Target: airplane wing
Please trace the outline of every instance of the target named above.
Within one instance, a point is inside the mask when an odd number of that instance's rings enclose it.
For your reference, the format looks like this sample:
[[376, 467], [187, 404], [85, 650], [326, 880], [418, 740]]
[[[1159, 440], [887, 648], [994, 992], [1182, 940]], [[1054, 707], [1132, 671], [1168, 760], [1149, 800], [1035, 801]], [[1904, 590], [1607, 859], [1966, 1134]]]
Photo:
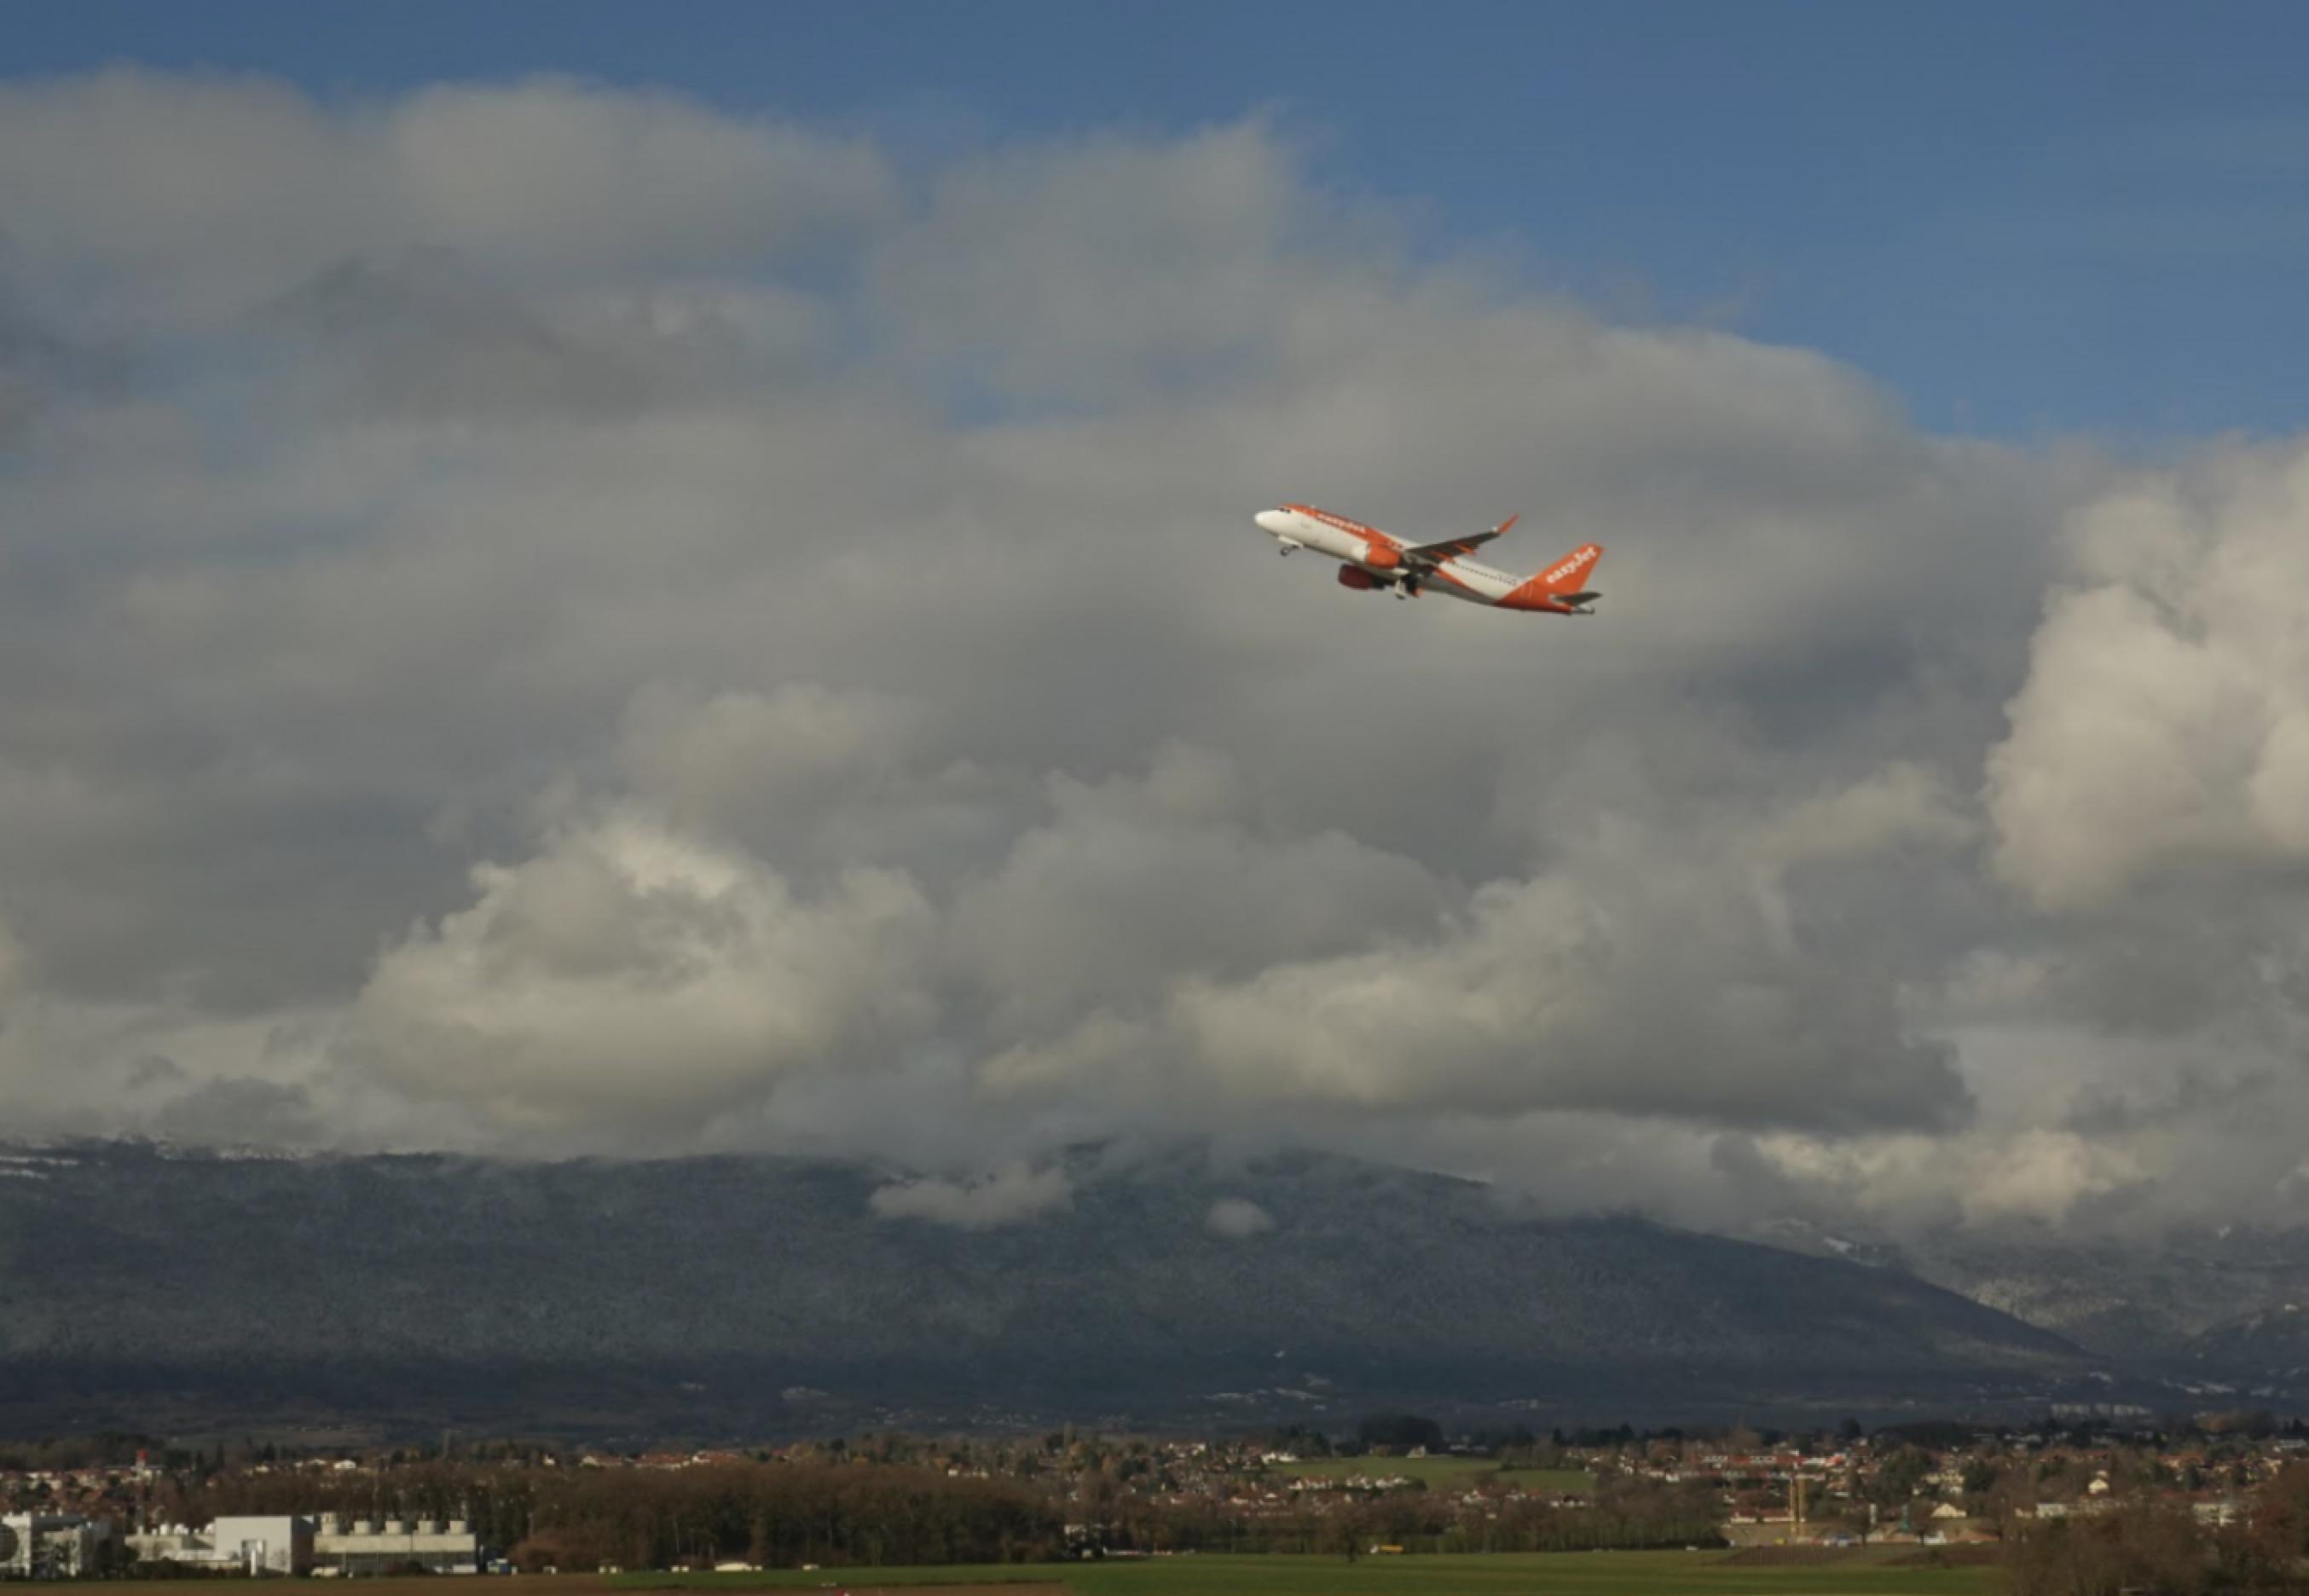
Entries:
[[1477, 548], [1499, 537], [1510, 528], [1519, 517], [1512, 515], [1496, 528], [1461, 538], [1422, 546], [1407, 547], [1402, 552], [1406, 559], [1425, 563], [1437, 563], [1468, 554]]

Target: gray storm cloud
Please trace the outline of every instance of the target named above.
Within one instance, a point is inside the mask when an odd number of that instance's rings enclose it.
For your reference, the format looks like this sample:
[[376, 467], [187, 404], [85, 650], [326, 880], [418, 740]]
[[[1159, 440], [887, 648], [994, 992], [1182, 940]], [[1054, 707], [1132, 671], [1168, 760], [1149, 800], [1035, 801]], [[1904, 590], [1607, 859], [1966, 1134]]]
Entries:
[[[1103, 1005], [1070, 1033], [999, 1056], [987, 1068], [990, 1085], [1021, 1091], [1064, 1090], [1085, 1079], [1105, 1079], [1125, 1094], [1192, 1088], [1232, 1104], [1349, 1104], [1367, 1110], [1598, 1109], [1740, 1125], [1793, 1124], [1852, 1128], [1954, 1125], [1966, 1116], [1967, 1095], [1944, 1049], [1903, 1034], [1888, 987], [1869, 992], [1867, 973], [1838, 957], [1834, 926], [1805, 927], [1769, 858], [1778, 842], [1726, 828], [1699, 838], [1673, 837], [1605, 816], [1585, 836], [1570, 837], [1557, 867], [1530, 877], [1489, 882], [1434, 925], [1327, 958], [1272, 960], [1247, 979], [1175, 974], [1158, 1008], [1135, 1024]], [[1833, 849], [1944, 837], [1930, 801], [1844, 834], [1817, 820], [1807, 837]], [[1873, 781], [1838, 798], [1797, 807], [1793, 816], [1871, 807], [1886, 784]]]
[[[958, 153], [903, 180], [873, 142], [650, 92], [537, 79], [339, 105], [264, 79], [123, 71], [0, 88], [0, 210], [12, 240], [0, 345], [0, 678], [39, 688], [0, 696], [0, 1072], [14, 1128], [538, 1152], [809, 1147], [929, 1170], [875, 1199], [893, 1217], [1005, 1223], [1063, 1203], [1052, 1147], [1135, 1133], [1314, 1141], [1481, 1173], [1551, 1206], [1630, 1205], [1705, 1224], [1805, 1211], [1904, 1221], [2140, 1222], [2194, 1213], [2298, 1214], [2309, 797], [2300, 444], [2214, 451], [2158, 477], [1918, 430], [1865, 376], [1821, 356], [1710, 331], [1613, 326], [1490, 263], [1411, 248], [1402, 212], [1313, 182], [1299, 150], [1256, 121], [1178, 139], [1105, 135]], [[1533, 568], [1588, 537], [1604, 542], [1603, 620], [1556, 626], [1437, 604], [1363, 603], [1262, 548], [1249, 514], [1299, 497], [1438, 537], [1526, 513], [1498, 556]]]

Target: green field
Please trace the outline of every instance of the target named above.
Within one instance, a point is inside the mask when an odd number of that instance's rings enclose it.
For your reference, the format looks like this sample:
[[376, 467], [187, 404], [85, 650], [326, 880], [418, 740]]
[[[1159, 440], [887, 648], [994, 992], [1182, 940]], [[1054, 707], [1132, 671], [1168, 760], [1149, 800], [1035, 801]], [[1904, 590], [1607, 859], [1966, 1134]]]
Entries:
[[1195, 1556], [1071, 1565], [833, 1570], [733, 1574], [618, 1576], [611, 1584], [644, 1588], [809, 1588], [828, 1585], [865, 1589], [910, 1584], [1063, 1583], [1077, 1596], [1990, 1596], [1997, 1583], [1994, 1568], [1890, 1567], [1890, 1551], [1855, 1552], [1813, 1566], [1778, 1567], [1726, 1563], [1725, 1552], [1629, 1552], [1363, 1557], [1350, 1565], [1342, 1558], [1288, 1556]]
[[1432, 1489], [1463, 1489], [1483, 1479], [1509, 1480], [1529, 1491], [1584, 1494], [1593, 1490], [1593, 1477], [1587, 1471], [1568, 1469], [1525, 1469], [1503, 1471], [1497, 1462], [1488, 1458], [1446, 1456], [1422, 1458], [1371, 1457], [1319, 1459], [1265, 1466], [1268, 1480], [1405, 1477], [1423, 1480]]

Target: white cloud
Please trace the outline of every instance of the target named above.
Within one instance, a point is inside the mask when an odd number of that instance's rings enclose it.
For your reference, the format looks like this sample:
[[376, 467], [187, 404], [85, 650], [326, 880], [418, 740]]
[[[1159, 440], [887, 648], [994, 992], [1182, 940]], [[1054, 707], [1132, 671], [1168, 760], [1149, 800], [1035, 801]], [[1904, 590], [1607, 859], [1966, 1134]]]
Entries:
[[2192, 864], [2270, 864], [2309, 857], [2309, 446], [2219, 454], [2191, 470], [2149, 477], [2114, 490], [2080, 512], [2072, 532], [2079, 582], [2054, 594], [2034, 640], [2028, 677], [2011, 706], [2011, 734], [1989, 757], [1987, 798], [1999, 832], [1999, 871], [2046, 909], [2093, 909], [2158, 868]]
[[2055, 1224], [2067, 1220], [2080, 1204], [2120, 1189], [2166, 1178], [2174, 1172], [2169, 1159], [2144, 1154], [2144, 1149], [2094, 1140], [2070, 1131], [2028, 1128], [1941, 1141], [1919, 1137], [1894, 1137], [1838, 1144], [1798, 1138], [1768, 1138], [1759, 1145], [1764, 1156], [1791, 1183], [1859, 1194], [1859, 1212], [1869, 1219], [1898, 1221], [1923, 1215], [1971, 1224], [1993, 1224], [2018, 1221]]
[[1751, 847], [1752, 856], [1769, 864], [1789, 865], [1806, 861], [1864, 858], [1907, 845], [1941, 850], [1969, 841], [1976, 828], [1937, 772], [1908, 761], [1896, 761], [1856, 782], [1820, 794], [1776, 817], [1760, 831]]
[[882, 694], [795, 683], [768, 694], [725, 692], [698, 699], [657, 688], [639, 694], [628, 712], [618, 750], [620, 765], [636, 788], [663, 798], [679, 822], [742, 833], [757, 815], [856, 798], [859, 789], [896, 778], [918, 740], [923, 712], [918, 704]]
[[1243, 1239], [1275, 1229], [1275, 1220], [1262, 1206], [1245, 1199], [1224, 1198], [1214, 1202], [1206, 1216], [1206, 1225], [1213, 1233], [1230, 1239]]
[[694, 1132], [714, 1115], [763, 1095], [783, 1075], [800, 1070], [877, 1067], [923, 1033], [932, 1013], [919, 966], [932, 913], [913, 884], [894, 872], [855, 870], [815, 900], [798, 897], [776, 874], [748, 857], [700, 843], [640, 816], [623, 815], [557, 832], [541, 855], [515, 867], [480, 866], [472, 874], [476, 902], [387, 950], [355, 1005], [349, 1056], [383, 1079], [425, 1097], [462, 1102], [511, 1133], [537, 1130]]
[[917, 1179], [883, 1186], [870, 1195], [868, 1205], [877, 1216], [887, 1219], [913, 1219], [969, 1229], [987, 1229], [1021, 1223], [1072, 1205], [1072, 1183], [1064, 1169], [1054, 1167], [1035, 1170], [1024, 1164], [1011, 1164], [977, 1180]]

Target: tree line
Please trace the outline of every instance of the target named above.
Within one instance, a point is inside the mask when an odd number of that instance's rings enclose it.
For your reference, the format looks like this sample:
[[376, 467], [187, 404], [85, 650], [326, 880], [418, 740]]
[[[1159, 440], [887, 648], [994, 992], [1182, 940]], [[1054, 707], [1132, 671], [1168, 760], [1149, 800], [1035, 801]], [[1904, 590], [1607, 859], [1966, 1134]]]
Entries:
[[244, 1473], [169, 1489], [162, 1514], [196, 1524], [221, 1515], [338, 1512], [362, 1517], [465, 1518], [483, 1541], [526, 1569], [662, 1568], [740, 1560], [765, 1566], [1014, 1563], [1053, 1559], [1094, 1547], [1115, 1550], [1355, 1553], [1374, 1542], [1445, 1553], [1656, 1547], [1718, 1542], [1722, 1511], [1712, 1491], [1636, 1480], [1612, 1482], [1584, 1507], [1413, 1490], [1265, 1505], [1219, 1498], [1179, 1505], [1128, 1491], [1117, 1470], [1095, 1469], [1068, 1483], [1067, 1497], [1021, 1480], [965, 1478], [908, 1464], [734, 1462], [668, 1471], [427, 1462], [359, 1477]]
[[296, 1476], [240, 1475], [188, 1491], [177, 1510], [190, 1523], [225, 1514], [342, 1512], [359, 1515], [468, 1519], [481, 1540], [526, 1568], [674, 1567], [739, 1559], [766, 1566], [1023, 1562], [1056, 1557], [1065, 1549], [1064, 1522], [1059, 1503], [1020, 1486], [993, 1480], [954, 1479], [930, 1470], [904, 1466], [735, 1462], [673, 1471], [484, 1467], [432, 1463], [342, 1482]]
[[2309, 1465], [2292, 1465], [2259, 1488], [2232, 1523], [2201, 1522], [2186, 1501], [2142, 1494], [2108, 1511], [2026, 1523], [2007, 1538], [2004, 1552], [2007, 1596], [2303, 1596], [2309, 1592]]

